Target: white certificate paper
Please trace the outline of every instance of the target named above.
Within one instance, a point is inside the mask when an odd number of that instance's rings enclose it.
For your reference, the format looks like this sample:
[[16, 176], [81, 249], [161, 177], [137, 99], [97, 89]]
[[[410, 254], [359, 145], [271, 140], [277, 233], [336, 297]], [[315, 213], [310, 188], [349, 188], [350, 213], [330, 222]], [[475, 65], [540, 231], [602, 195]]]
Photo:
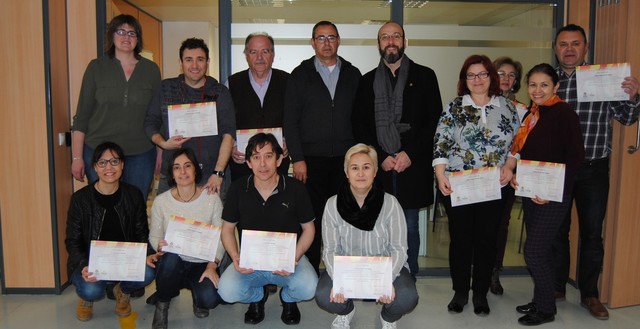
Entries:
[[365, 299], [377, 299], [383, 296], [392, 296], [392, 262], [391, 257], [375, 257], [353, 256], [334, 256], [333, 291], [334, 294], [342, 293], [346, 298]]
[[162, 251], [164, 251], [205, 260], [214, 262], [220, 239], [221, 228], [220, 227], [177, 216], [171, 216], [164, 238], [169, 245], [162, 247]]
[[621, 85], [625, 77], [631, 76], [631, 68], [629, 63], [620, 63], [616, 64], [590, 65], [578, 66], [576, 69], [577, 95], [578, 102], [613, 101], [622, 101], [627, 100], [631, 97], [625, 93]]
[[279, 270], [284, 270], [294, 274], [295, 266], [295, 257], [297, 234], [293, 233], [277, 232], [246, 230], [242, 230], [240, 257], [239, 265], [243, 268], [250, 268], [254, 270], [274, 271]]
[[452, 190], [451, 199], [452, 207], [494, 200], [501, 198], [500, 171], [498, 167], [487, 167], [450, 173], [449, 180]]
[[120, 281], [144, 281], [146, 260], [147, 243], [119, 242], [109, 241], [91, 240], [88, 270], [93, 273], [93, 277], [99, 280]]
[[564, 190], [565, 164], [559, 163], [546, 162], [526, 160], [518, 160], [517, 167], [517, 177], [518, 187], [515, 192], [515, 195], [519, 196], [532, 198], [536, 196], [542, 199], [559, 202], [562, 202], [562, 198]]
[[197, 137], [218, 135], [216, 102], [208, 102], [204, 103], [182, 104], [168, 105], [168, 121], [169, 137], [180, 135], [184, 137]]
[[237, 137], [236, 143], [238, 151], [244, 153], [246, 149], [249, 139], [256, 134], [261, 132], [264, 133], [269, 133], [273, 134], [276, 138], [281, 147], [283, 147], [283, 136], [281, 127], [276, 127], [272, 128], [248, 129], [236, 130], [236, 139]]

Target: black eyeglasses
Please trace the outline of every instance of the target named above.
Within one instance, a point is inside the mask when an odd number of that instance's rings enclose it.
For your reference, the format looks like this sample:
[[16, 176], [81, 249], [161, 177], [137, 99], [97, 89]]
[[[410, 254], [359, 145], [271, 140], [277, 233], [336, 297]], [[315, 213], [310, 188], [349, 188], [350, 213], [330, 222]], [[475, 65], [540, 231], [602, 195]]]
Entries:
[[326, 39], [328, 41], [330, 42], [328, 43], [335, 43], [338, 38], [338, 36], [334, 35], [319, 35], [314, 38], [317, 42], [324, 43]]
[[500, 78], [509, 77], [507, 78], [516, 80], [516, 74], [512, 72], [508, 74], [504, 71], [499, 71], [497, 72]]
[[488, 78], [489, 76], [489, 72], [485, 71], [483, 71], [476, 74], [470, 72], [466, 74], [466, 79], [469, 80], [474, 80], [476, 77], [481, 79], [483, 80]]
[[118, 35], [121, 36], [128, 36], [132, 38], [137, 38], [137, 32], [135, 31], [129, 31], [122, 29], [118, 29], [114, 32]]
[[394, 33], [390, 35], [385, 33], [379, 36], [379, 39], [382, 41], [387, 41], [390, 39], [392, 39], [398, 41], [403, 39], [404, 37], [401, 33], [397, 32]]
[[111, 166], [117, 166], [121, 163], [121, 159], [117, 158], [112, 158], [110, 159], [101, 159], [96, 162], [96, 165], [100, 168], [105, 168], [108, 162]]

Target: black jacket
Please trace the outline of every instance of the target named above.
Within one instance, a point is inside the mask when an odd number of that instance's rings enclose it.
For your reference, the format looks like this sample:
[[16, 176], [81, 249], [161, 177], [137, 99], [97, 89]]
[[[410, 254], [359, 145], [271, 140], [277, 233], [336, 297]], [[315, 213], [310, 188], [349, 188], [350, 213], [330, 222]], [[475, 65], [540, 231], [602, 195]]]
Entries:
[[[103, 217], [106, 210], [98, 204], [94, 196], [95, 182], [75, 192], [72, 196], [68, 213], [65, 244], [69, 255], [67, 264], [69, 276], [74, 270], [88, 265], [90, 244], [91, 240], [95, 240], [99, 238]], [[135, 242], [148, 243], [149, 229], [145, 203], [139, 189], [127, 183], [121, 182], [119, 187], [121, 195], [120, 199], [114, 207], [119, 216], [126, 242]], [[147, 249], [147, 255], [154, 253], [153, 249], [148, 244]]]

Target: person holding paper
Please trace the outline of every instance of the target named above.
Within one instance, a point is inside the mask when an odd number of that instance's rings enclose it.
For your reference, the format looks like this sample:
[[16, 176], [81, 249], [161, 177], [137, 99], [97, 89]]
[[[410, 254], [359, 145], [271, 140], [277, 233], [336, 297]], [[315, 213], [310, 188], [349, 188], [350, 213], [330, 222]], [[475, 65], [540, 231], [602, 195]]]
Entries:
[[170, 160], [171, 165], [167, 173], [168, 183], [171, 189], [157, 196], [154, 201], [151, 212], [151, 221], [149, 239], [150, 244], [157, 252], [150, 260], [149, 265], [157, 268], [156, 285], [156, 290], [157, 299], [152, 328], [167, 328], [168, 322], [168, 312], [171, 299], [177, 296], [182, 288], [187, 288], [191, 290], [194, 315], [199, 318], [206, 318], [209, 314], [209, 310], [214, 308], [222, 301], [217, 292], [219, 277], [218, 266], [224, 254], [224, 250], [220, 242], [217, 248], [215, 259], [209, 261], [201, 259], [163, 251], [163, 247], [168, 246], [165, 235], [172, 216], [178, 216], [206, 224], [210, 224], [221, 227], [222, 203], [218, 194], [211, 194], [203, 193], [204, 189], [197, 185], [202, 179], [203, 174], [194, 151], [189, 148], [181, 148], [172, 154]]
[[392, 295], [378, 297], [377, 302], [383, 304], [380, 317], [384, 328], [396, 328], [396, 322], [404, 315], [414, 309], [418, 302], [418, 296], [414, 280], [409, 270], [407, 251], [407, 228], [402, 207], [396, 198], [385, 191], [381, 183], [374, 180], [378, 171], [378, 160], [375, 148], [364, 144], [357, 144], [347, 151], [344, 161], [344, 171], [349, 181], [339, 188], [338, 194], [329, 199], [325, 208], [322, 226], [323, 248], [323, 258], [326, 270], [322, 275], [316, 289], [316, 302], [322, 309], [337, 315], [332, 324], [332, 328], [348, 328], [355, 312], [353, 301], [342, 294], [333, 290], [334, 270], [334, 256], [382, 256], [391, 257], [392, 263], [391, 275], [393, 282]]
[[[566, 164], [562, 202], [551, 202], [536, 196], [532, 198], [523, 198], [522, 203], [527, 234], [525, 246], [525, 260], [534, 282], [534, 296], [532, 302], [515, 308], [518, 312], [524, 314], [517, 322], [526, 325], [537, 325], [554, 321], [556, 310], [553, 281], [554, 273], [552, 243], [566, 213], [571, 207], [571, 194], [575, 175], [584, 157], [584, 150], [578, 117], [569, 104], [561, 100], [556, 93], [559, 87], [559, 78], [553, 67], [545, 63], [533, 67], [526, 75], [527, 89], [533, 104], [523, 122], [514, 140], [510, 155], [504, 168], [513, 171], [516, 166], [516, 158]], [[518, 188], [517, 178], [514, 174], [511, 183], [514, 189]]]
[[[560, 84], [557, 95], [571, 105], [579, 117], [584, 140], [585, 157], [576, 175], [573, 197], [578, 214], [580, 245], [578, 264], [578, 285], [581, 297], [581, 304], [588, 309], [591, 315], [599, 319], [607, 319], [609, 315], [607, 310], [599, 300], [598, 281], [602, 269], [604, 253], [602, 231], [607, 206], [609, 186], [609, 159], [611, 152], [611, 140], [613, 132], [612, 118], [625, 125], [630, 125], [638, 121], [638, 115], [640, 111], [640, 98], [638, 94], [640, 83], [636, 77], [630, 76], [621, 81], [620, 86], [629, 96], [629, 101], [577, 102], [576, 66], [587, 64], [586, 57], [589, 47], [584, 29], [574, 24], [570, 24], [557, 31], [553, 48], [559, 65], [556, 69]], [[558, 235], [553, 244], [553, 249], [556, 256], [555, 265], [556, 278], [555, 283], [556, 298], [564, 301], [570, 266], [569, 235], [572, 213], [568, 210]]]
[[[265, 32], [256, 32], [248, 35], [245, 40], [244, 53], [249, 69], [236, 73], [229, 77], [227, 84], [235, 105], [236, 129], [271, 128], [282, 128], [283, 122], [286, 85], [289, 77], [289, 73], [272, 67], [275, 56], [274, 38]], [[234, 145], [230, 166], [232, 181], [250, 175], [251, 171], [246, 164], [245, 149], [239, 149]], [[290, 161], [286, 145], [283, 141], [283, 160], [278, 169], [279, 174], [287, 174], [290, 166]]]
[[490, 314], [490, 309], [486, 297], [489, 287], [496, 251], [497, 232], [503, 209], [503, 199], [480, 202], [452, 207], [451, 186], [448, 175], [453, 172], [490, 167], [500, 168], [499, 182], [503, 187], [501, 191], [504, 197], [512, 173], [503, 168], [513, 138], [519, 126], [519, 119], [513, 103], [501, 95], [498, 72], [485, 55], [472, 55], [466, 59], [459, 73], [458, 88], [458, 95], [442, 113], [434, 138], [433, 166], [445, 209], [448, 215], [450, 240], [449, 251], [450, 269], [455, 295], [447, 307], [451, 313], [460, 313], [468, 302], [469, 289], [473, 289], [474, 312], [479, 315]]
[[[208, 194], [220, 192], [227, 165], [231, 155], [236, 131], [233, 101], [227, 88], [212, 77], [206, 75], [210, 59], [208, 47], [202, 39], [190, 38], [183, 41], [179, 50], [182, 73], [178, 77], [163, 80], [149, 105], [144, 123], [144, 128], [147, 135], [153, 142], [162, 149], [162, 164], [158, 195], [169, 189], [167, 173], [171, 167], [170, 159], [175, 151], [184, 147], [189, 147], [195, 151], [200, 163], [204, 178], [203, 182]], [[217, 124], [217, 135], [194, 137], [178, 135], [170, 137], [169, 126], [168, 106], [180, 104], [194, 104], [214, 101]]]
[[[132, 185], [120, 181], [124, 168], [124, 152], [120, 146], [111, 142], [104, 142], [95, 147], [91, 163], [98, 176], [98, 180], [89, 184], [72, 195], [67, 217], [65, 245], [69, 255], [67, 263], [70, 280], [76, 286], [76, 292], [80, 298], [76, 311], [77, 318], [81, 321], [89, 321], [93, 314], [93, 302], [104, 298], [106, 285], [114, 284], [113, 290], [116, 301], [115, 312], [122, 317], [131, 315], [130, 293], [142, 289], [154, 280], [155, 270], [150, 266], [145, 266], [144, 281], [136, 282], [110, 282], [97, 280], [88, 269], [91, 240], [115, 241], [148, 243], [149, 233], [146, 211], [146, 204], [139, 189]], [[153, 249], [148, 245], [147, 255], [153, 255]]]
[[[253, 173], [249, 178], [235, 181], [230, 187], [222, 215], [223, 221], [221, 237], [224, 246], [233, 262], [233, 266], [229, 266], [220, 278], [218, 293], [226, 302], [233, 303], [238, 302], [250, 304], [243, 321], [248, 324], [256, 324], [262, 321], [265, 315], [264, 306], [269, 294], [265, 285], [270, 284], [281, 286], [280, 297], [283, 307], [281, 319], [287, 325], [299, 324], [301, 316], [296, 302], [313, 299], [318, 278], [314, 269], [304, 254], [310, 246], [315, 234], [313, 209], [303, 183], [287, 176], [277, 174], [277, 168], [282, 159], [282, 150], [273, 134], [259, 133], [250, 138], [247, 149], [247, 162]], [[293, 233], [298, 235], [291, 261], [295, 261], [295, 267], [293, 272], [276, 269], [271, 271], [240, 267], [242, 256], [239, 251], [236, 236], [236, 228], [241, 238], [244, 230]], [[241, 244], [251, 242], [242, 240]]]

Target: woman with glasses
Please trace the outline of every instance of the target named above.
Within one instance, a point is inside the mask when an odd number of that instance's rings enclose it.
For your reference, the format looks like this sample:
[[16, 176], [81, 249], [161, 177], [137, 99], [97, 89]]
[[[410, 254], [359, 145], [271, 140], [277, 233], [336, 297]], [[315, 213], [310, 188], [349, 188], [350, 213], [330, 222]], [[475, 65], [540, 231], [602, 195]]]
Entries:
[[454, 297], [448, 305], [448, 310], [453, 313], [460, 313], [468, 302], [469, 289], [473, 289], [473, 298], [474, 312], [479, 315], [485, 315], [491, 312], [486, 298], [496, 253], [496, 237], [503, 207], [502, 199], [452, 206], [452, 189], [449, 177], [451, 173], [480, 168], [493, 167], [499, 169], [499, 180], [503, 196], [513, 173], [502, 168], [504, 164], [514, 136], [519, 126], [518, 116], [514, 105], [501, 95], [498, 74], [490, 60], [485, 55], [472, 55], [466, 59], [459, 73], [458, 88], [458, 97], [452, 100], [442, 113], [434, 138], [433, 165], [439, 192], [447, 213], [450, 237], [449, 254], [450, 271], [453, 283]]
[[92, 167], [86, 165], [91, 163], [91, 155], [98, 144], [106, 140], [113, 141], [123, 147], [127, 164], [122, 180], [139, 188], [145, 200], [153, 177], [156, 159], [155, 147], [144, 133], [143, 124], [148, 105], [152, 97], [152, 90], [159, 85], [161, 80], [160, 71], [156, 64], [140, 55], [143, 48], [142, 30], [138, 21], [132, 16], [123, 14], [114, 17], [108, 26], [106, 34], [105, 56], [92, 60], [87, 67], [84, 75], [73, 125], [72, 156], [71, 173], [76, 180], [84, 181], [85, 174], [90, 183], [98, 178]]
[[[90, 162], [99, 179], [73, 194], [68, 212], [65, 243], [69, 255], [68, 262], [69, 275], [80, 299], [75, 314], [80, 321], [89, 321], [93, 313], [93, 302], [102, 299], [105, 295], [105, 289], [109, 283], [114, 286], [113, 291], [116, 301], [115, 311], [118, 316], [125, 317], [131, 315], [130, 293], [143, 288], [154, 280], [155, 270], [146, 265], [144, 281], [113, 282], [109, 281], [99, 281], [88, 269], [90, 246], [92, 240], [148, 243], [149, 233], [145, 203], [139, 189], [120, 180], [124, 167], [124, 154], [121, 147], [111, 142], [105, 142], [96, 147]], [[154, 254], [153, 249], [148, 246], [147, 255]]]

